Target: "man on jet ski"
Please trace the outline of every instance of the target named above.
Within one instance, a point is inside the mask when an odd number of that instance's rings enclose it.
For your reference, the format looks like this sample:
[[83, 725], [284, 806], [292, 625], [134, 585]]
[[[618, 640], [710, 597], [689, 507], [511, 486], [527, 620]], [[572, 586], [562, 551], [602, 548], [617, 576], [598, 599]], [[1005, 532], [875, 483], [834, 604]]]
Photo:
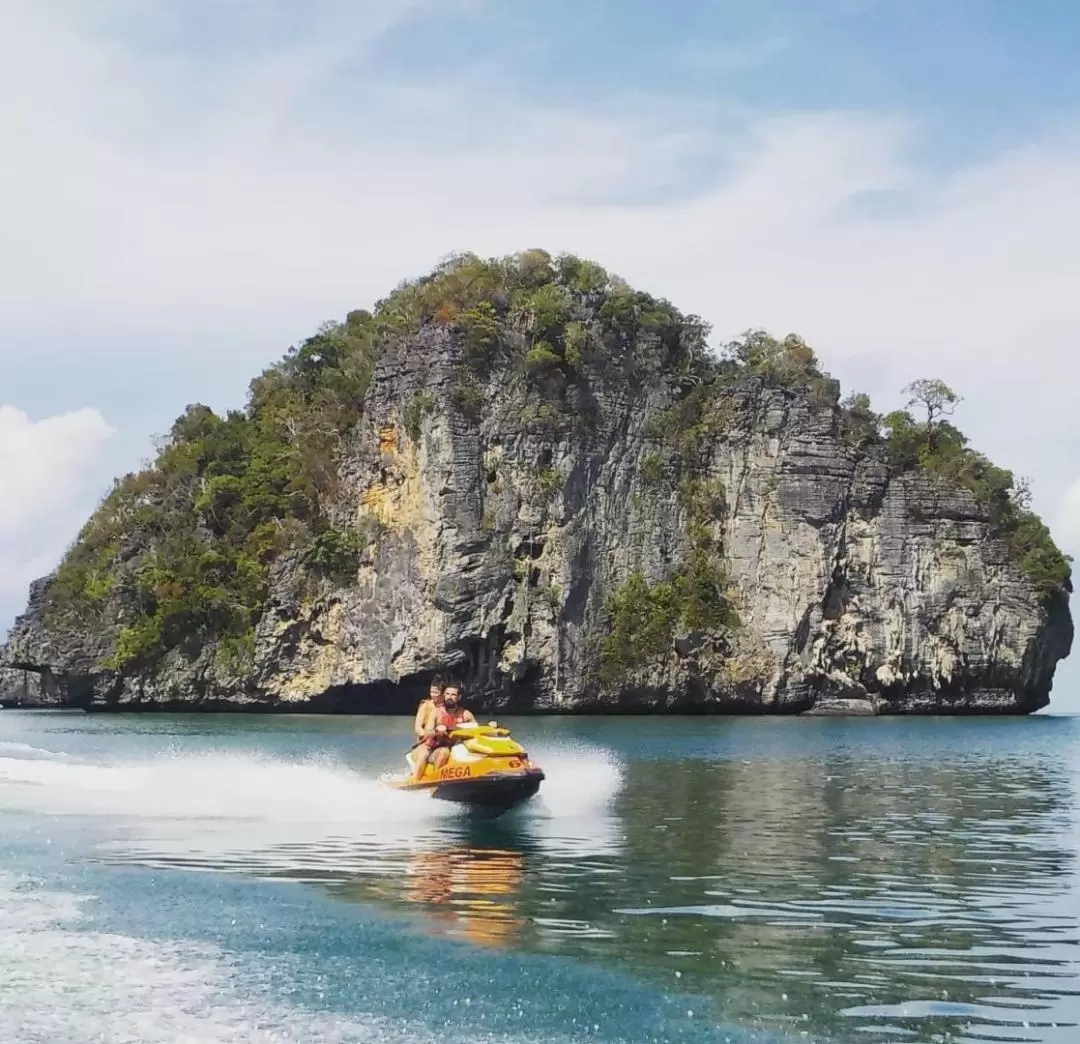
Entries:
[[[460, 702], [460, 687], [452, 683], [445, 686], [443, 692], [443, 708], [436, 713], [436, 730], [441, 730], [445, 733], [464, 723], [476, 724], [476, 720], [472, 712], [462, 706]], [[445, 762], [445, 755], [441, 760], [436, 757], [436, 767]]]
[[460, 688], [452, 683], [443, 687], [441, 704], [435, 704], [434, 719], [422, 740], [421, 746], [417, 753], [413, 779], [420, 782], [429, 758], [436, 770], [445, 764], [449, 757], [450, 740], [449, 733], [457, 726], [467, 722], [475, 724], [476, 720], [472, 712], [460, 706]]

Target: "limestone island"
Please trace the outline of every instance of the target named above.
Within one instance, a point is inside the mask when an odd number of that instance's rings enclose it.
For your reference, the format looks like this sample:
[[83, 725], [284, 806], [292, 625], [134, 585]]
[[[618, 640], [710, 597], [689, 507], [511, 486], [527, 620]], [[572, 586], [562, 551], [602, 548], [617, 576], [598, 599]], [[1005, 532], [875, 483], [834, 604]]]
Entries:
[[29, 603], [0, 652], [0, 699], [4, 704], [112, 709], [411, 712], [434, 671], [454, 675], [476, 710], [524, 712], [847, 713], [1029, 713], [1047, 705], [1057, 662], [1072, 648], [1070, 564], [1029, 506], [1026, 486], [973, 450], [948, 417], [957, 396], [939, 380], [917, 380], [907, 389], [908, 409], [878, 416], [864, 394], [844, 398], [802, 338], [753, 332], [713, 352], [707, 325], [581, 258], [532, 250], [500, 260], [458, 255], [374, 305], [324, 327], [251, 382], [248, 405], [223, 417], [198, 404], [176, 419], [151, 468], [117, 479], [53, 574], [31, 585]]

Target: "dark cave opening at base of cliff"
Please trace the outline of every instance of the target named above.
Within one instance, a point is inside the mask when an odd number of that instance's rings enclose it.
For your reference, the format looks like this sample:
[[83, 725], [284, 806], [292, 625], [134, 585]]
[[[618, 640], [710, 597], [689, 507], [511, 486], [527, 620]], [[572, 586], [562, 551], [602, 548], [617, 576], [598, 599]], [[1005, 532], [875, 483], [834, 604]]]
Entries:
[[304, 708], [307, 712], [331, 714], [413, 715], [420, 701], [428, 697], [430, 683], [441, 675], [445, 681], [460, 686], [463, 705], [477, 714], [506, 713], [543, 713], [551, 701], [543, 699], [530, 678], [494, 690], [436, 671], [427, 671], [405, 676], [396, 682], [387, 680], [369, 683], [349, 683], [330, 687], [322, 693], [310, 698]]

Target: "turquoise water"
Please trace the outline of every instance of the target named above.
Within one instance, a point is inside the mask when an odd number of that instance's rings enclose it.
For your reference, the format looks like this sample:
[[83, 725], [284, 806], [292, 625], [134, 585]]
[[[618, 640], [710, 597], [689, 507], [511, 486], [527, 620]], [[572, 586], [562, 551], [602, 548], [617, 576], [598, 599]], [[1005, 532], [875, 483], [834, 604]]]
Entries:
[[0, 717], [0, 1034], [4, 1042], [296, 1042], [801, 1041], [1075, 1041], [1080, 1039], [1080, 881], [1077, 872], [1080, 719], [1041, 716], [1018, 720], [522, 719], [510, 723], [549, 776], [535, 804], [494, 823], [478, 824], [423, 798], [385, 792], [377, 777], [401, 766], [405, 719], [335, 717], [117, 716], [2, 711]]

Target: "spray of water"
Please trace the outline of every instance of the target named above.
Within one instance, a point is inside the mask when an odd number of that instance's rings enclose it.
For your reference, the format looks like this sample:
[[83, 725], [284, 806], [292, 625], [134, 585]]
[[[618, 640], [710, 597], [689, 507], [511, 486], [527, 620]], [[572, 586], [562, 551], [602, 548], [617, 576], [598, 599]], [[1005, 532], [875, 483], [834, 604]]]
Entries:
[[[56, 815], [113, 815], [161, 818], [205, 818], [264, 819], [282, 822], [371, 823], [425, 819], [446, 810], [432, 801], [388, 789], [382, 781], [328, 758], [314, 757], [302, 762], [243, 754], [172, 754], [148, 760], [105, 764], [74, 761], [66, 755], [17, 743], [0, 744], [0, 808], [30, 810]], [[621, 783], [619, 764], [602, 749], [580, 747], [537, 754], [548, 775], [535, 808], [555, 817], [579, 816], [607, 808]]]
[[181, 819], [221, 818], [247, 820], [338, 823], [391, 821], [417, 814], [423, 807], [348, 768], [326, 761], [294, 762], [265, 756], [213, 754], [172, 754], [151, 760], [98, 764], [46, 758], [0, 758], [0, 807], [19, 808], [55, 815], [92, 815]]
[[[187, 753], [111, 763], [84, 762], [37, 748], [0, 751], [0, 810], [34, 812], [60, 817], [88, 817], [100, 826], [102, 851], [146, 863], [293, 875], [360, 869], [373, 859], [460, 840], [464, 827], [461, 809], [422, 795], [395, 792], [378, 779], [326, 756], [300, 761], [251, 754]], [[548, 775], [537, 799], [505, 817], [506, 830], [517, 831], [523, 842], [538, 845], [553, 853], [571, 850], [578, 855], [608, 851], [619, 843], [619, 832], [609, 810], [622, 780], [618, 763], [600, 748], [564, 747], [535, 753]]]

